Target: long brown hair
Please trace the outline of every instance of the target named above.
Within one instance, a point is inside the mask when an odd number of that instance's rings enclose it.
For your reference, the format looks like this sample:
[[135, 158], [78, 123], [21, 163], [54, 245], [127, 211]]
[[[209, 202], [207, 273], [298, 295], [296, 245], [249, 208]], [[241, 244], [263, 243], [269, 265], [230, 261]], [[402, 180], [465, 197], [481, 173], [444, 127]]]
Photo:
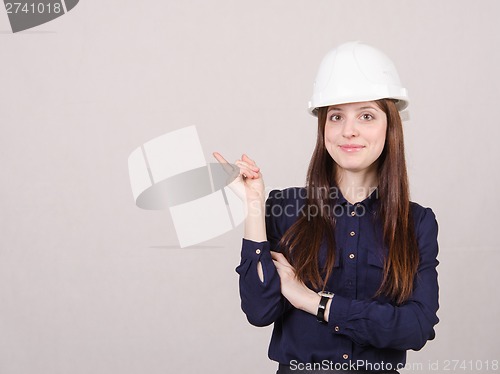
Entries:
[[[410, 208], [409, 189], [404, 149], [402, 122], [399, 113], [393, 100], [384, 99], [374, 101], [387, 116], [386, 138], [384, 148], [378, 160], [378, 193], [380, 201], [378, 214], [383, 223], [383, 239], [389, 253], [385, 259], [382, 282], [375, 296], [386, 295], [399, 304], [407, 300], [413, 291], [413, 280], [417, 270], [419, 255]], [[334, 230], [335, 223], [335, 214], [322, 214], [306, 215], [305, 211], [325, 212], [325, 207], [332, 207], [335, 202], [330, 192], [337, 184], [337, 169], [336, 164], [327, 151], [325, 145], [324, 133], [328, 107], [318, 108], [318, 131], [316, 144], [307, 173], [306, 186], [307, 195], [306, 206], [298, 220], [290, 227], [281, 239], [279, 245], [294, 268], [298, 279], [306, 283], [310, 283], [314, 288], [324, 288], [333, 270], [336, 255]], [[328, 249], [325, 267], [319, 268], [319, 248], [325, 239]]]

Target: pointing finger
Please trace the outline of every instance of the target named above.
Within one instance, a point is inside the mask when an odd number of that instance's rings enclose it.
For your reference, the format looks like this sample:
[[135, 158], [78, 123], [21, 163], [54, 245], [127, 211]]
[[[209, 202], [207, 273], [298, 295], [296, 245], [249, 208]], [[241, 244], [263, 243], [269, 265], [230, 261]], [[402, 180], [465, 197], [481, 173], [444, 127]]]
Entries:
[[232, 175], [234, 172], [235, 171], [233, 167], [221, 154], [217, 152], [213, 152], [213, 155], [222, 166], [224, 170], [227, 174]]
[[221, 163], [228, 163], [227, 159], [226, 161], [225, 158], [218, 152], [213, 152], [213, 156]]

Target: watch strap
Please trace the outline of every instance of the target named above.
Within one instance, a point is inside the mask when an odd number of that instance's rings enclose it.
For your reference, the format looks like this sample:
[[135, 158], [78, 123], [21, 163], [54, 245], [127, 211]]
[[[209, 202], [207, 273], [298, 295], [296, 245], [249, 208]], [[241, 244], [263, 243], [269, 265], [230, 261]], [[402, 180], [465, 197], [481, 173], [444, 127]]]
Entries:
[[325, 324], [327, 323], [324, 319], [325, 312], [328, 301], [332, 298], [331, 297], [325, 296], [321, 296], [321, 298], [318, 307], [317, 315], [316, 316], [319, 323]]

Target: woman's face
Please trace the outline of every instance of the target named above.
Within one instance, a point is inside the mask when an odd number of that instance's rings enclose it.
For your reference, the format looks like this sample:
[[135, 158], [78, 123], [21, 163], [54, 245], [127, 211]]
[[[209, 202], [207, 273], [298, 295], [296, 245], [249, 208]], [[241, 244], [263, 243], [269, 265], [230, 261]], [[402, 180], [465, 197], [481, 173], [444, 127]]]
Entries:
[[343, 104], [330, 106], [328, 109], [325, 127], [325, 144], [327, 151], [340, 168], [347, 171], [358, 172], [368, 171], [372, 167], [376, 167], [376, 162], [383, 150], [385, 142], [387, 125], [387, 116], [378, 106], [374, 101]]

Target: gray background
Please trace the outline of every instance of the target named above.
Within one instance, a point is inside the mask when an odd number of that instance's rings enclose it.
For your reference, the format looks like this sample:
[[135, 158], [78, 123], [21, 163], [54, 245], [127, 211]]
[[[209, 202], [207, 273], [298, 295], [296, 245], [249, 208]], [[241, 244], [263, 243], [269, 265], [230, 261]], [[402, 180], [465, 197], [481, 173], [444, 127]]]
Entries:
[[498, 234], [499, 146], [500, 33], [498, 27], [499, 1], [330, 1], [175, 1], [85, 0], [64, 16], [30, 31], [12, 35], [5, 11], [0, 12], [1, 69], [0, 154], [0, 374], [107, 373], [274, 373], [275, 363], [268, 360], [267, 350], [271, 329], [250, 327], [240, 309], [235, 268], [239, 262], [242, 227], [195, 247], [180, 250], [168, 211], [146, 211], [135, 207], [128, 178], [127, 157], [139, 145], [162, 134], [189, 125], [196, 125], [208, 162], [214, 149], [233, 161], [245, 151], [261, 165], [268, 188], [302, 185], [315, 140], [315, 120], [305, 111], [320, 58], [334, 45], [349, 40], [362, 40], [381, 48], [394, 60], [411, 96], [411, 121], [404, 125], [413, 200], [434, 209], [440, 225], [440, 307], [436, 338], [421, 351], [409, 354], [409, 362], [438, 363], [443, 372], [446, 360], [491, 360], [500, 358], [498, 285], [500, 252]]

